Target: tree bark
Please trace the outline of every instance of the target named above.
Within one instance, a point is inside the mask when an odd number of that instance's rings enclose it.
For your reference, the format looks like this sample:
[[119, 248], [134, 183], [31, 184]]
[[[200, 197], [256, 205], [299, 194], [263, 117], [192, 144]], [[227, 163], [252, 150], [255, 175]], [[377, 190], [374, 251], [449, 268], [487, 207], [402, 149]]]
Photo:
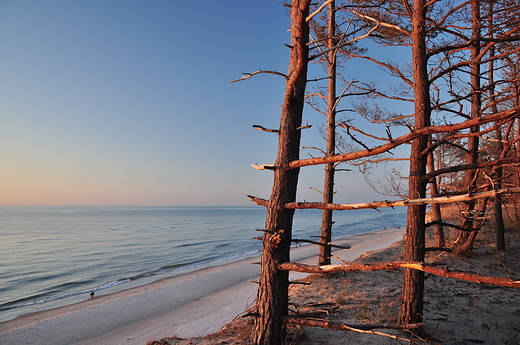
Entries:
[[[495, 197], [493, 203], [493, 213], [497, 251], [506, 251], [505, 234], [505, 230], [502, 209], [502, 202], [499, 197]], [[498, 107], [496, 102], [495, 87], [495, 80], [494, 76], [495, 72], [495, 67], [494, 60], [490, 60], [488, 64], [489, 94], [491, 105], [491, 109], [492, 113], [498, 113]], [[493, 34], [494, 8], [495, 2], [490, 0], [488, 3], [488, 26], [489, 38], [492, 39], [494, 35]], [[497, 147], [495, 154], [496, 157], [501, 157], [504, 148], [502, 134], [502, 129], [498, 128], [496, 131]], [[498, 166], [495, 172], [495, 188], [500, 189], [502, 185], [503, 170], [501, 166]], [[495, 56], [495, 49], [493, 46], [490, 50], [490, 55]]]
[[297, 128], [301, 126], [307, 75], [309, 30], [306, 20], [309, 10], [310, 0], [293, 0], [291, 11], [291, 41], [289, 71], [282, 108], [278, 138], [278, 152], [274, 172], [274, 178], [271, 196], [268, 202], [265, 229], [269, 231], [264, 232], [260, 282], [257, 297], [257, 311], [258, 315], [255, 319], [255, 327], [253, 336], [255, 344], [264, 344], [277, 345], [281, 344], [284, 338], [284, 332], [283, 321], [288, 312], [288, 272], [278, 270], [277, 265], [283, 262], [288, 262], [292, 235], [292, 226], [294, 210], [286, 209], [284, 205], [288, 202], [294, 201], [296, 196], [299, 169], [291, 169], [288, 163], [299, 158], [299, 151], [301, 131]]
[[[412, 23], [412, 69], [414, 85], [414, 106], [415, 114], [414, 131], [430, 126], [430, 120], [431, 108], [429, 90], [429, 80], [427, 70], [426, 37], [426, 0], [415, 0], [413, 4]], [[422, 322], [424, 285], [424, 272], [406, 268], [404, 271], [399, 324], [409, 324]], [[405, 252], [405, 260], [423, 262], [425, 254], [425, 205], [408, 206]], [[427, 157], [423, 154], [428, 144], [428, 135], [423, 135], [413, 140], [410, 157], [409, 194], [409, 199], [424, 198], [426, 193], [426, 184], [423, 177], [426, 173]]]
[[[471, 0], [471, 6], [472, 28], [472, 37], [475, 41], [470, 48], [471, 55], [470, 78], [471, 86], [473, 93], [471, 100], [471, 116], [473, 119], [481, 117], [481, 98], [480, 75], [480, 65], [478, 58], [480, 51], [480, 43], [479, 39], [480, 35], [480, 0]], [[461, 231], [453, 246], [453, 252], [457, 255], [463, 257], [467, 256], [471, 251], [476, 234]], [[468, 138], [468, 145], [467, 164], [476, 164], [478, 160], [479, 140], [479, 136], [472, 136]], [[474, 220], [473, 215], [476, 206], [473, 201], [468, 201], [466, 209], [466, 213], [461, 224], [463, 228], [472, 228]], [[476, 186], [477, 171], [467, 171], [465, 179], [465, 185], [470, 193]], [[475, 133], [479, 131], [479, 126], [470, 127], [470, 133]]]
[[[326, 150], [327, 156], [333, 156], [335, 152], [336, 122], [336, 50], [332, 48], [336, 47], [335, 18], [335, 1], [333, 0], [329, 3], [328, 20], [328, 49], [330, 49], [328, 56], [328, 95], [327, 127]], [[325, 163], [323, 199], [323, 203], [332, 203], [334, 194], [335, 163]], [[322, 218], [320, 236], [320, 242], [326, 244], [330, 243], [332, 239], [333, 211], [325, 209], [322, 212]], [[326, 265], [331, 263], [331, 246], [320, 246], [319, 255], [319, 265]]]

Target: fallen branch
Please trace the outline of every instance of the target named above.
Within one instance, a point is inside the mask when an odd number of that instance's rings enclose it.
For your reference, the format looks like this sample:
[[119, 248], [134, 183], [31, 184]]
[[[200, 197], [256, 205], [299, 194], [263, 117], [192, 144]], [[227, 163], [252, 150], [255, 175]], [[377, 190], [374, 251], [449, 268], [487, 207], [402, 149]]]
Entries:
[[395, 329], [406, 330], [419, 328], [425, 324], [421, 323], [407, 325], [387, 324], [364, 324], [350, 325], [340, 322], [336, 322], [324, 319], [306, 318], [301, 318], [293, 316], [285, 317], [285, 322], [290, 324], [331, 329], [357, 332], [362, 333], [374, 334], [401, 340], [410, 341], [412, 340], [394, 335], [376, 331], [372, 329]]
[[423, 263], [407, 261], [396, 261], [392, 262], [369, 264], [348, 264], [330, 265], [316, 266], [291, 262], [282, 263], [278, 265], [278, 269], [284, 271], [294, 271], [306, 273], [334, 273], [360, 271], [393, 270], [400, 268], [407, 268], [414, 269], [444, 277], [453, 278], [461, 280], [511, 287], [520, 288], [520, 280], [513, 280], [509, 278], [486, 276], [474, 273], [469, 273], [457, 271], [449, 271], [447, 267], [441, 268], [434, 267]]

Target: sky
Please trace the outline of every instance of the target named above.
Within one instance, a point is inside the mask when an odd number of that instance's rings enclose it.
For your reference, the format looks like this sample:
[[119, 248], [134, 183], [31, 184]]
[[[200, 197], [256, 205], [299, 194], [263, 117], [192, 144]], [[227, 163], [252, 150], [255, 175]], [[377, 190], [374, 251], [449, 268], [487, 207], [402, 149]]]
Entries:
[[[273, 172], [252, 170], [251, 164], [274, 163], [277, 139], [275, 134], [252, 130], [252, 124], [277, 129], [284, 89], [284, 78], [263, 74], [238, 83], [228, 83], [246, 73], [260, 69], [286, 72], [288, 63], [289, 21], [287, 11], [278, 0], [174, 1], [98, 0], [2, 0], [0, 6], [0, 205], [82, 205], [241, 206], [253, 205], [245, 195], [269, 198]], [[339, 202], [363, 202], [383, 199], [366, 185], [361, 174], [344, 173], [336, 182]], [[302, 168], [298, 200], [319, 201], [322, 197], [314, 188], [322, 188], [322, 167]], [[316, 125], [303, 133], [302, 145], [325, 146], [319, 141], [318, 126], [324, 120], [307, 109], [303, 120]]]

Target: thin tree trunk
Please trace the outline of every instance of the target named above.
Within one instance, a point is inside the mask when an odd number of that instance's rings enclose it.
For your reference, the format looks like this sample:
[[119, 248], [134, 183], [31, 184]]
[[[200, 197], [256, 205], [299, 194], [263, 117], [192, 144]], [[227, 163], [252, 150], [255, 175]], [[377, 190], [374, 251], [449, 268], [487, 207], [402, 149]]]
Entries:
[[[335, 154], [335, 149], [336, 125], [335, 121], [336, 109], [335, 105], [336, 101], [336, 50], [332, 49], [336, 46], [335, 13], [335, 2], [334, 0], [329, 4], [328, 21], [328, 49], [331, 49], [328, 58], [328, 100], [327, 123], [326, 153], [328, 157]], [[323, 199], [323, 203], [333, 203], [335, 168], [335, 163], [325, 163], [325, 169]], [[333, 210], [323, 210], [320, 235], [320, 242], [324, 244], [330, 244], [332, 237], [332, 230], [333, 220], [332, 218]], [[331, 263], [331, 246], [320, 246], [319, 255], [319, 265], [327, 265]]]
[[[505, 236], [505, 232], [502, 209], [502, 202], [499, 197], [495, 197], [493, 203], [493, 212], [496, 241], [497, 250], [502, 251], [506, 251]], [[496, 103], [494, 79], [494, 61], [491, 59], [489, 63], [488, 80], [489, 78], [489, 91], [491, 106], [491, 110], [494, 114], [498, 112], [498, 108]], [[489, 1], [488, 4], [489, 7], [488, 12], [489, 17], [488, 20], [489, 38], [493, 39], [493, 33], [494, 1]], [[498, 128], [496, 131], [497, 146], [496, 157], [501, 157], [504, 147], [502, 140], [502, 129]], [[499, 166], [496, 170], [494, 178], [495, 178], [495, 189], [500, 189], [502, 185], [503, 169]], [[490, 50], [490, 55], [495, 56], [495, 50], [493, 46]]]
[[[439, 224], [433, 225], [434, 229], [434, 247], [440, 248], [445, 247], [445, 239], [444, 235], [443, 226]], [[432, 204], [432, 221], [442, 222], [442, 217], [440, 204]], [[437, 178], [433, 177], [430, 182], [430, 193], [432, 197], [437, 196], [438, 194]], [[428, 155], [428, 171], [431, 172], [435, 170], [434, 157], [433, 152]]]
[[502, 203], [499, 198], [495, 198], [493, 207], [494, 213], [494, 222], [496, 227], [495, 229], [496, 241], [497, 251], [505, 251], [506, 249], [505, 234], [505, 230], [502, 209]]
[[[427, 68], [426, 41], [426, 0], [415, 0], [413, 6], [412, 31], [412, 61], [414, 88], [414, 100], [415, 116], [414, 131], [430, 125], [430, 119], [431, 109]], [[423, 311], [424, 272], [406, 268], [404, 272], [399, 324], [421, 323]], [[408, 206], [405, 254], [405, 260], [423, 262], [425, 253], [425, 206]], [[422, 154], [428, 143], [428, 135], [424, 135], [412, 141], [410, 160], [409, 191], [409, 199], [424, 198], [426, 193], [426, 184], [422, 178], [426, 173], [427, 158]]]
[[[478, 40], [480, 36], [481, 27], [480, 20], [480, 0], [472, 0], [471, 4], [472, 18], [472, 36], [475, 40], [474, 44], [470, 47], [472, 63], [471, 66], [470, 80], [473, 93], [471, 100], [471, 118], [479, 118], [481, 115], [481, 99], [480, 76], [480, 65], [477, 60], [480, 52], [480, 44]], [[470, 234], [462, 230], [453, 246], [453, 251], [457, 256], [466, 257], [471, 251], [476, 234]], [[472, 136], [468, 138], [468, 147], [467, 164], [473, 164], [478, 162], [479, 136]], [[474, 220], [475, 202], [471, 201], [467, 203], [466, 211], [461, 226], [464, 228], [472, 228]], [[469, 171], [466, 175], [465, 184], [469, 192], [476, 187], [477, 171]], [[470, 128], [470, 133], [475, 133], [479, 131], [479, 126]]]
[[284, 208], [285, 203], [295, 201], [298, 181], [299, 169], [291, 169], [288, 163], [299, 158], [300, 134], [298, 127], [301, 126], [307, 75], [309, 29], [305, 18], [308, 16], [310, 0], [293, 0], [291, 12], [291, 43], [289, 69], [281, 115], [279, 133], [278, 152], [274, 172], [274, 179], [271, 196], [268, 202], [263, 246], [259, 288], [257, 296], [257, 314], [253, 337], [255, 344], [264, 344], [277, 345], [281, 344], [284, 338], [284, 330], [283, 321], [288, 313], [288, 272], [278, 270], [277, 264], [290, 261], [290, 249], [292, 233], [292, 226], [294, 210]]

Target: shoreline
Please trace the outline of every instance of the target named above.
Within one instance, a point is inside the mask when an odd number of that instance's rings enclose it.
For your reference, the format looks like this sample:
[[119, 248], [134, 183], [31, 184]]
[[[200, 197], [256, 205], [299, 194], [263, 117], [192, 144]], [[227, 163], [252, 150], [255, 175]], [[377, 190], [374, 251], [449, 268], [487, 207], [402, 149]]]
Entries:
[[[0, 324], [30, 314], [37, 313], [68, 306], [84, 302], [89, 299], [89, 295], [90, 291], [95, 291], [95, 298], [103, 296], [115, 294], [127, 290], [154, 283], [161, 280], [168, 279], [188, 274], [211, 267], [222, 266], [251, 258], [259, 257], [259, 252], [249, 253], [239, 254], [232, 258], [225, 258], [221, 260], [208, 261], [207, 263], [200, 265], [188, 265], [178, 270], [156, 274], [145, 275], [136, 279], [127, 278], [104, 284], [99, 288], [87, 289], [80, 292], [71, 292], [69, 296], [59, 297], [41, 302], [37, 301], [32, 304], [0, 310]], [[114, 285], [104, 288], [102, 287], [106, 285]]]
[[[88, 345], [101, 343], [120, 344], [144, 344], [149, 340], [175, 335], [182, 337], [190, 337], [203, 335], [216, 331], [235, 317], [247, 309], [248, 305], [254, 302], [257, 286], [249, 281], [258, 278], [259, 266], [251, 264], [258, 260], [258, 255], [226, 264], [211, 266], [188, 273], [162, 279], [146, 284], [85, 300], [83, 302], [19, 316], [14, 319], [0, 323], [0, 343], [9, 343], [68, 344]], [[388, 229], [351, 236], [334, 241], [338, 244], [350, 244], [352, 249], [337, 249], [332, 252], [345, 261], [353, 261], [363, 253], [387, 247], [403, 238], [404, 229]], [[316, 264], [317, 247], [311, 244], [291, 249], [291, 261]], [[306, 274], [291, 272], [290, 279], [299, 279]]]
[[[157, 281], [187, 274], [210, 267], [217, 266], [224, 266], [231, 263], [237, 262], [251, 258], [259, 258], [261, 254], [260, 250], [248, 253], [239, 253], [226, 257], [209, 260], [203, 260], [199, 263], [189, 264], [174, 270], [155, 274], [144, 274], [136, 278], [123, 278], [107, 283], [102, 283], [99, 287], [75, 291], [65, 292], [61, 295], [51, 296], [39, 300], [35, 300], [25, 305], [16, 306], [4, 309], [0, 309], [0, 323], [9, 321], [25, 315], [58, 308], [84, 302], [88, 297], [91, 291], [95, 291], [95, 297], [105, 296], [156, 282]], [[334, 243], [343, 243], [344, 240], [352, 237], [369, 233], [382, 231], [381, 229], [369, 232], [358, 232], [354, 234], [333, 239]], [[291, 248], [292, 252], [301, 247], [310, 246], [315, 246], [312, 244], [305, 243], [296, 245]], [[314, 262], [307, 262], [311, 264]]]

